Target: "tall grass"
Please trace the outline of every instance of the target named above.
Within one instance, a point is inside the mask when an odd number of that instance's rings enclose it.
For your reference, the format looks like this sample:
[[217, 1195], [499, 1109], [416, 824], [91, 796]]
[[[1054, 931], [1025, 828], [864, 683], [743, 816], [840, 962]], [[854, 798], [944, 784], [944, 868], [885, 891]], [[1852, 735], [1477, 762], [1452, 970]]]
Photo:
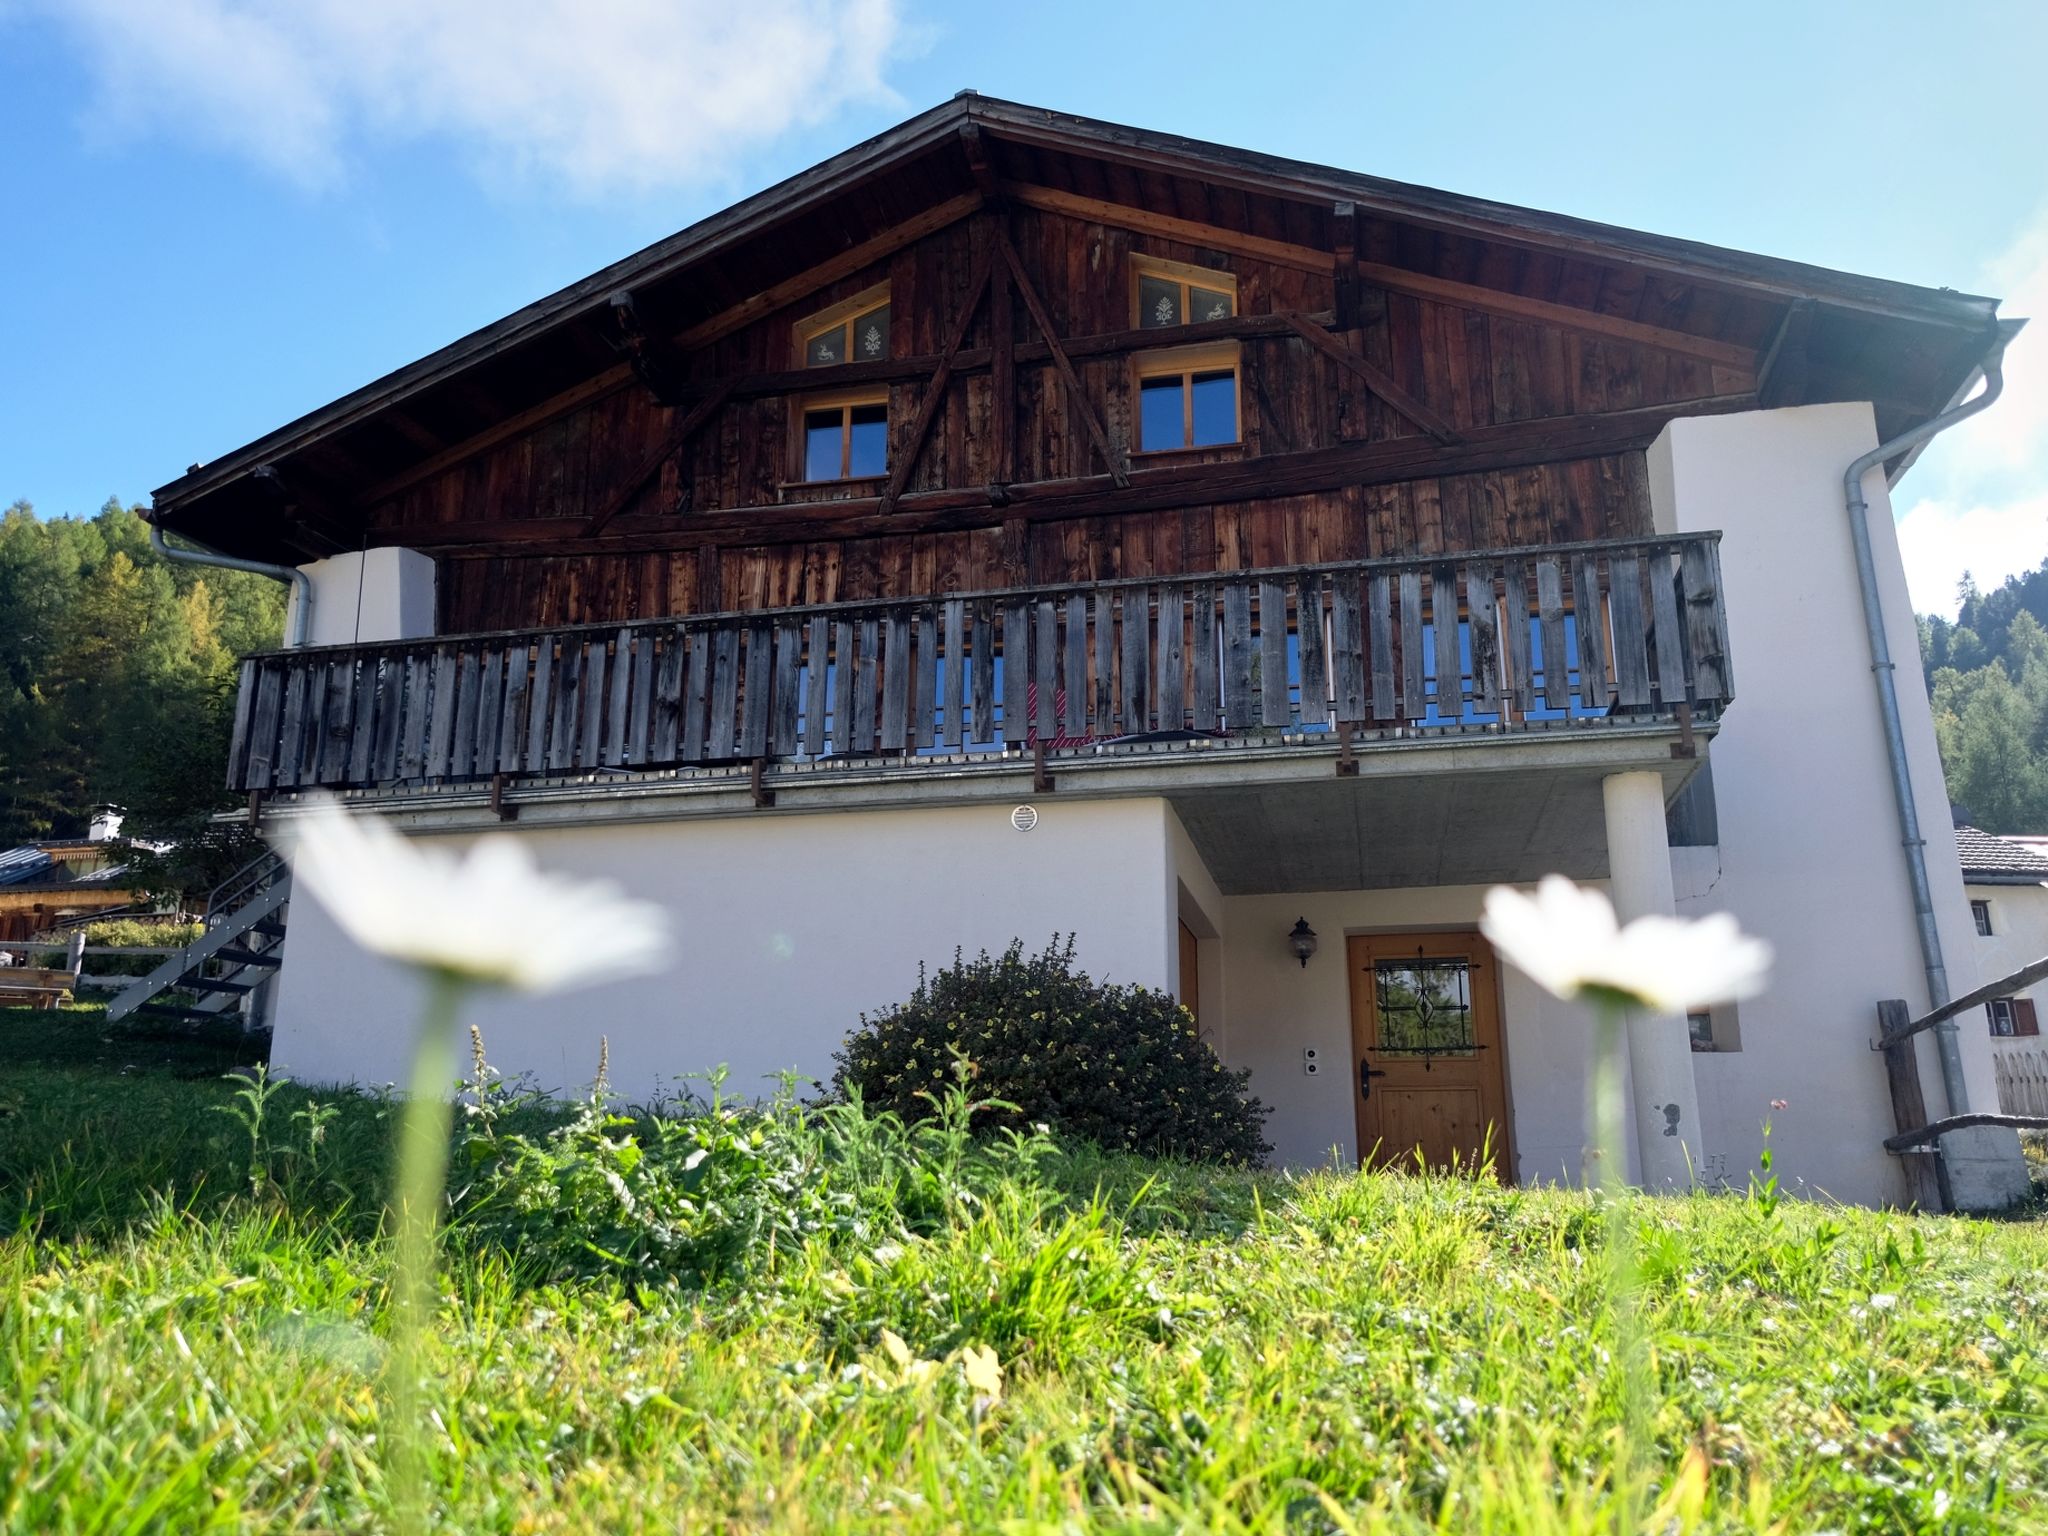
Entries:
[[[1622, 1404], [1600, 1326], [1605, 1220], [1586, 1196], [1449, 1177], [1233, 1174], [1109, 1155], [1032, 1136], [977, 1142], [962, 1116], [917, 1129], [851, 1105], [819, 1114], [787, 1097], [759, 1113], [707, 1087], [703, 1102], [654, 1118], [597, 1099], [561, 1112], [501, 1093], [474, 1098], [455, 1133], [450, 1230], [422, 1370], [433, 1516], [446, 1530], [1101, 1530], [1578, 1532], [1613, 1528]], [[4, 1530], [377, 1530], [391, 1519], [376, 1388], [389, 1328], [388, 1101], [276, 1089], [252, 1139], [230, 1083], [123, 1077], [73, 1066], [15, 1071], [0, 1094], [0, 1514]], [[2040, 1226], [1909, 1218], [1750, 1197], [1623, 1198], [1635, 1259], [1638, 1325], [1655, 1387], [1642, 1457], [1641, 1529], [1663, 1531], [2011, 1531], [2048, 1523], [2041, 1482], [2048, 1463], [2048, 1236]]]

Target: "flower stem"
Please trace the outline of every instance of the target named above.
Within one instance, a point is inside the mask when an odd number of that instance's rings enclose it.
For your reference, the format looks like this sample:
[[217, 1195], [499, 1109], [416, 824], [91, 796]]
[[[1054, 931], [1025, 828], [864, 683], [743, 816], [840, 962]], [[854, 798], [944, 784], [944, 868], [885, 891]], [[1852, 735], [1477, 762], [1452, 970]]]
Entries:
[[395, 1266], [393, 1280], [394, 1319], [387, 1379], [390, 1413], [386, 1426], [394, 1529], [403, 1536], [428, 1529], [427, 1448], [421, 1388], [426, 1333], [435, 1311], [437, 1251], [451, 1120], [450, 1089], [455, 1077], [456, 1015], [464, 984], [457, 978], [441, 972], [425, 972], [428, 994], [415, 1047], [398, 1148]]
[[1589, 1120], [1593, 1131], [1597, 1177], [1604, 1210], [1605, 1305], [1613, 1363], [1618, 1377], [1620, 1415], [1619, 1436], [1615, 1459], [1616, 1529], [1626, 1534], [1639, 1530], [1640, 1461], [1645, 1444], [1647, 1421], [1647, 1368], [1636, 1305], [1636, 1280], [1632, 1223], [1623, 1168], [1624, 1117], [1621, 1072], [1623, 1009], [1618, 1003], [1604, 1001], [1596, 1005], [1595, 1055], [1590, 1080]]

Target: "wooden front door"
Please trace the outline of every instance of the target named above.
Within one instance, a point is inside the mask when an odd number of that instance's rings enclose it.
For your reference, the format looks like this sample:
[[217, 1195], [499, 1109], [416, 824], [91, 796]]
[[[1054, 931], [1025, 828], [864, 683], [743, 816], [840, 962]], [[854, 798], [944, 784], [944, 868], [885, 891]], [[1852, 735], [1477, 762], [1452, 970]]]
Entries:
[[1413, 1166], [1417, 1157], [1430, 1168], [1473, 1167], [1490, 1154], [1494, 1173], [1504, 1181], [1511, 1177], [1496, 962], [1489, 946], [1476, 931], [1356, 936], [1346, 941], [1352, 1004], [1353, 1086], [1361, 1161], [1370, 1166]]

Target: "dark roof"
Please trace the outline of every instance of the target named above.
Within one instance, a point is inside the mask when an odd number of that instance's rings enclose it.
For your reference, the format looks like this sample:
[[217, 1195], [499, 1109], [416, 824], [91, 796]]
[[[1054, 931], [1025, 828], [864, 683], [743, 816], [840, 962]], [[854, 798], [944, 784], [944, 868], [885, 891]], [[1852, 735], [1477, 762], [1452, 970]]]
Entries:
[[1894, 431], [1944, 408], [1995, 340], [1997, 300], [1847, 273], [1391, 181], [1368, 175], [963, 93], [167, 483], [155, 492], [155, 520], [235, 553], [273, 559], [300, 550], [353, 549], [359, 529], [338, 526], [358, 497], [475, 434], [564, 396], [620, 363], [609, 300], [629, 288], [652, 333], [675, 336], [883, 233], [1014, 184], [1082, 192], [1101, 201], [1171, 206], [1179, 217], [1252, 234], [1269, 227], [1296, 245], [1328, 250], [1331, 210], [1341, 204], [1419, 235], [1419, 249], [1443, 241], [1469, 263], [1482, 248], [1549, 258], [1636, 267], [1709, 292], [1711, 301], [1671, 319], [1762, 355], [1792, 304], [1816, 304], [1842, 372], [1829, 398], [1883, 398], [1880, 432]]
[[1971, 883], [2048, 883], [2048, 858], [2019, 843], [1964, 825], [1954, 829], [1965, 881]]

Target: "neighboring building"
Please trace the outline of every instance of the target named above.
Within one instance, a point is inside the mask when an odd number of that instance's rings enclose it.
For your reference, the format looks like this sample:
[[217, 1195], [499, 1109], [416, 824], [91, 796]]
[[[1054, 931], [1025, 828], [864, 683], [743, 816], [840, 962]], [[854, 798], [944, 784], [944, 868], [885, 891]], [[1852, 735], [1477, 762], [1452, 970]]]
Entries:
[[[1969, 826], [1956, 827], [1956, 840], [1977, 942], [1977, 973], [1982, 983], [2010, 974], [2048, 955], [2048, 839], [1996, 837]], [[1986, 1006], [1982, 1021], [1992, 1047], [1999, 1108], [2009, 1114], [2048, 1116], [2048, 1040], [2041, 1035], [2041, 1020], [2048, 1012], [2048, 978]]]
[[[96, 916], [128, 911], [144, 898], [129, 885], [126, 866], [113, 862], [120, 850], [102, 818], [95, 818], [91, 838], [33, 843], [0, 852], [0, 944], [17, 943]], [[117, 831], [120, 818], [114, 817], [111, 825]]]
[[[310, 645], [245, 662], [230, 779], [277, 825], [315, 784], [450, 843], [511, 823], [545, 863], [614, 879], [671, 909], [681, 946], [673, 972], [568, 1001], [493, 1000], [478, 1013], [498, 1066], [574, 1089], [609, 1033], [613, 1081], [630, 1094], [724, 1062], [742, 1087], [788, 1067], [821, 1076], [855, 1015], [908, 994], [921, 962], [1072, 930], [1090, 972], [1179, 991], [1226, 1062], [1250, 1068], [1281, 1158], [1298, 1165], [1420, 1145], [1438, 1160], [1492, 1143], [1506, 1178], [1579, 1176], [1588, 1024], [1494, 960], [1473, 929], [1488, 886], [1557, 872], [1609, 884], [1623, 913], [1733, 911], [1780, 953], [1770, 995], [1698, 1020], [1645, 1020], [1631, 1038], [1637, 1173], [1745, 1180], [1769, 1120], [1780, 1173], [1852, 1202], [1903, 1199], [1874, 1005], [1929, 998], [1895, 818], [1842, 485], [1850, 461], [1957, 401], [2006, 337], [1994, 301], [1830, 272], [969, 96], [939, 107], [173, 482], [155, 496], [160, 529], [308, 573]], [[404, 977], [355, 951], [323, 912], [298, 906], [278, 987], [275, 1060], [308, 1080], [398, 1078], [418, 1005]], [[1949, 824], [1885, 476], [1868, 476], [1869, 523], [1922, 825]], [[1946, 832], [1927, 848], [1951, 987], [1973, 985], [1971, 918]], [[1965, 1030], [1957, 1098], [1994, 1101], [1989, 1039]], [[1990, 1165], [2018, 1167], [2010, 1132], [1978, 1138]], [[1933, 1112], [1950, 1104], [1931, 1049], [1919, 1053]], [[1305, 917], [1322, 950], [1301, 966], [1288, 936]]]

